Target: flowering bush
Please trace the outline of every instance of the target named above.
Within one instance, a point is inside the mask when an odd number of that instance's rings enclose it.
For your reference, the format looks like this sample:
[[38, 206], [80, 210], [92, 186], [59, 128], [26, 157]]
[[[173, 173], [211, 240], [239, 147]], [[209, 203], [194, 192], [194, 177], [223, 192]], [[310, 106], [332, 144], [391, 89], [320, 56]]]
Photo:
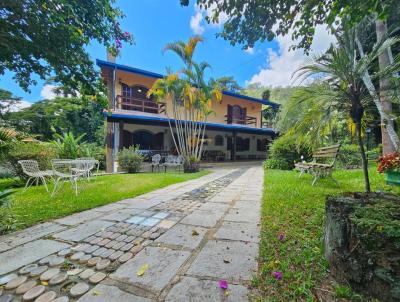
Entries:
[[383, 173], [387, 171], [400, 171], [400, 153], [396, 152], [388, 154], [379, 157], [378, 162], [378, 166], [377, 168], [379, 173]]

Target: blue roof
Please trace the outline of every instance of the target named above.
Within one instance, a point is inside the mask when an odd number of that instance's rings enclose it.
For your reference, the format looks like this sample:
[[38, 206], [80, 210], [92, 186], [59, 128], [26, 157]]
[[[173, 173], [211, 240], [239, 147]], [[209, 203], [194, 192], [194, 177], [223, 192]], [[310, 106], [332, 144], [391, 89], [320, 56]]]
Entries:
[[[132, 67], [106, 61], [97, 59], [96, 64], [101, 67], [107, 67], [118, 70], [134, 73], [153, 78], [162, 78], [165, 76], [164, 75]], [[278, 108], [280, 105], [276, 103], [266, 100], [256, 98], [236, 93], [229, 91], [223, 91], [223, 94], [226, 95], [242, 99], [249, 101], [258, 103], [276, 108]]]
[[[208, 127], [216, 129], [227, 130], [231, 131], [234, 130], [241, 132], [257, 134], [264, 134], [275, 135], [278, 133], [274, 129], [270, 128], [258, 128], [250, 127], [242, 125], [234, 124], [224, 124], [205, 122], [207, 123], [197, 122], [202, 125], [204, 124]], [[168, 123], [169, 118], [154, 116], [147, 116], [135, 115], [119, 113], [115, 113], [104, 111], [104, 115], [109, 119], [125, 119], [134, 121]], [[174, 120], [172, 119], [169, 121], [174, 122]]]

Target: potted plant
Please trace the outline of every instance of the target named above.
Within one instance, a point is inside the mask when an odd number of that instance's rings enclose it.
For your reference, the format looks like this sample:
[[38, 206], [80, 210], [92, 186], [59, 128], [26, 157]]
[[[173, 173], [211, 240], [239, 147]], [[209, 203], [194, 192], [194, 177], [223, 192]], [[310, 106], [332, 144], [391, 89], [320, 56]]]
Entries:
[[378, 172], [380, 173], [384, 173], [385, 175], [385, 179], [388, 184], [400, 185], [400, 153], [398, 152], [393, 152], [395, 153], [391, 153], [381, 156], [378, 160]]

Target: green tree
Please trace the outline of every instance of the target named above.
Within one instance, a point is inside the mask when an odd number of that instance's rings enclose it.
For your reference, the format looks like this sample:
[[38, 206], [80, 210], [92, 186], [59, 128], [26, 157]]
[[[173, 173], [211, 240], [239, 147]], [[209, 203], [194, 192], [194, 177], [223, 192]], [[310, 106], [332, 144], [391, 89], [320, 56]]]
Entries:
[[15, 96], [10, 92], [6, 90], [0, 88], [0, 125], [5, 124], [5, 119], [8, 113], [17, 105], [21, 102], [21, 98]]
[[4, 74], [6, 70], [14, 72], [14, 78], [24, 90], [29, 90], [29, 86], [37, 83], [32, 75], [37, 74], [41, 79], [45, 79], [51, 75], [55, 75], [58, 81], [76, 90], [85, 91], [89, 94], [93, 94], [97, 75], [86, 49], [89, 43], [96, 41], [105, 46], [116, 55], [123, 41], [131, 43], [132, 39], [131, 35], [120, 28], [119, 19], [124, 16], [121, 11], [113, 6], [115, 0], [18, 0], [12, 1], [0, 0], [0, 74]]
[[242, 88], [237, 82], [234, 78], [233, 76], [225, 76], [215, 79], [211, 79], [211, 84], [213, 85], [217, 85], [219, 86], [221, 90], [233, 92], [239, 92]]

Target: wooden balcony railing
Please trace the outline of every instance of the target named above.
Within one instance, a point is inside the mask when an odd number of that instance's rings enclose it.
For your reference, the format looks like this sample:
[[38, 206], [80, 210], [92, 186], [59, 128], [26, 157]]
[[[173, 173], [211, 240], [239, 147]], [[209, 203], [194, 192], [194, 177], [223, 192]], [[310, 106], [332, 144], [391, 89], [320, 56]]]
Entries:
[[225, 115], [225, 122], [228, 124], [235, 124], [250, 125], [254, 125], [255, 128], [257, 125], [257, 118], [255, 117], [247, 116], [246, 115], [244, 119], [234, 118], [228, 118], [228, 115]]
[[116, 99], [116, 103], [117, 109], [129, 110], [136, 111], [151, 113], [160, 114], [165, 114], [166, 112], [166, 103], [160, 102], [156, 102], [152, 100], [141, 99], [137, 98], [118, 95]]

